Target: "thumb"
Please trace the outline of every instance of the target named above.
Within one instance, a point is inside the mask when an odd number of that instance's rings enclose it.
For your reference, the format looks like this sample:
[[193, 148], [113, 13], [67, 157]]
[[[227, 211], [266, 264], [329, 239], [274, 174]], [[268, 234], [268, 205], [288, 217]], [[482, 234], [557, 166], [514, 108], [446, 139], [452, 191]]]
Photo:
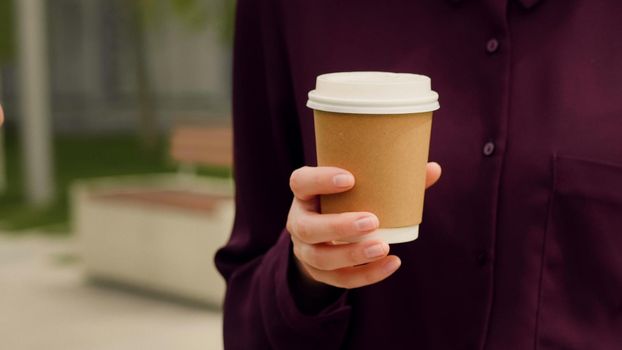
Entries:
[[426, 189], [430, 187], [436, 183], [439, 179], [441, 175], [441, 171], [442, 173], [441, 167], [438, 163], [434, 162], [429, 162], [426, 167]]

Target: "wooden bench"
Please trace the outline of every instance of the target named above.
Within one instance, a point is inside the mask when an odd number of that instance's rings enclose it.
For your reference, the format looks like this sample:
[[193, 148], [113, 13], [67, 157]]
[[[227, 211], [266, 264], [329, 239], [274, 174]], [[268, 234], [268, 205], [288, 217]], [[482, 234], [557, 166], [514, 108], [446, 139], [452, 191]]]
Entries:
[[232, 167], [232, 134], [229, 128], [185, 125], [175, 127], [171, 133], [169, 155], [179, 166], [181, 176], [159, 175], [151, 177], [136, 177], [127, 181], [103, 180], [99, 182], [90, 181], [74, 185], [74, 227], [80, 240], [87, 273], [91, 280], [129, 286], [212, 305], [219, 305], [224, 295], [224, 282], [213, 265], [213, 253], [228, 240], [234, 216], [233, 185], [231, 179], [209, 179], [195, 174], [199, 166]]
[[206, 165], [228, 167], [232, 166], [233, 155], [232, 134], [231, 128], [223, 127], [207, 127], [186, 125], [174, 128], [170, 140], [170, 154], [171, 158], [180, 164], [192, 167], [198, 165]]
[[214, 127], [195, 125], [184, 125], [175, 127], [171, 133], [170, 140], [169, 157], [178, 164], [180, 174], [185, 176], [176, 179], [176, 181], [190, 181], [170, 189], [168, 185], [163, 188], [153, 188], [153, 186], [130, 188], [125, 188], [119, 191], [112, 191], [108, 190], [103, 193], [94, 193], [94, 195], [107, 200], [113, 199], [126, 200], [137, 202], [141, 202], [145, 205], [161, 205], [186, 209], [210, 211], [219, 200], [228, 199], [226, 196], [210, 193], [201, 193], [198, 188], [192, 189], [193, 182], [189, 178], [195, 177], [197, 169], [201, 166], [231, 168], [233, 161], [232, 132], [230, 128], [224, 127]]

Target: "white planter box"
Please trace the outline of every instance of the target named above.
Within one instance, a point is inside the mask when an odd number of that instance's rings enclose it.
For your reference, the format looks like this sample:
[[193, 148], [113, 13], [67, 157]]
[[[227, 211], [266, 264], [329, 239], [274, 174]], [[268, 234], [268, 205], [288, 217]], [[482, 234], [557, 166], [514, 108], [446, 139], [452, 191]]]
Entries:
[[[152, 180], [150, 187], [160, 190], [184, 191], [191, 187], [194, 193], [218, 195], [218, 199], [212, 209], [190, 209], [162, 203], [128, 199], [123, 194], [137, 193], [136, 186], [132, 186], [130, 181], [120, 184], [115, 180], [90, 181], [77, 184], [72, 188], [74, 228], [77, 234], [87, 273], [90, 278], [124, 284], [211, 305], [220, 305], [224, 296], [225, 283], [214, 266], [213, 258], [217, 249], [225, 244], [231, 231], [234, 215], [233, 184], [228, 180], [178, 181], [175, 177], [161, 177]], [[143, 179], [140, 186], [145, 187]]]

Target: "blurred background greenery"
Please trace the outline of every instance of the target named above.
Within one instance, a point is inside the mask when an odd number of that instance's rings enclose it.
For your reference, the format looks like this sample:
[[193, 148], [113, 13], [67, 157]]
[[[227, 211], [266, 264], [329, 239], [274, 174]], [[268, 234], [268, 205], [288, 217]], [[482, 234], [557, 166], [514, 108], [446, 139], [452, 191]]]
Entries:
[[222, 303], [226, 285], [214, 266], [213, 255], [228, 239], [235, 213], [231, 161], [230, 97], [234, 0], [0, 0], [0, 101], [7, 117], [0, 131], [0, 308], [0, 348], [20, 350], [41, 349], [59, 350], [106, 349], [222, 349]]
[[[0, 168], [7, 183], [0, 195], [0, 229], [18, 232], [29, 229], [55, 233], [70, 232], [68, 187], [77, 179], [119, 175], [175, 172], [176, 166], [168, 157], [168, 135], [172, 127], [187, 120], [212, 125], [227, 125], [229, 121], [229, 105], [231, 46], [235, 2], [231, 0], [72, 0], [44, 1], [45, 29], [44, 37], [49, 59], [46, 63], [50, 84], [51, 149], [54, 195], [46, 204], [36, 205], [29, 201], [25, 182], [24, 147], [23, 133], [18, 132], [21, 126], [20, 97], [17, 49], [16, 0], [1, 0], [0, 5], [0, 100], [5, 108], [7, 120], [0, 139], [0, 150], [6, 166]], [[206, 167], [199, 172], [230, 177], [229, 169]]]

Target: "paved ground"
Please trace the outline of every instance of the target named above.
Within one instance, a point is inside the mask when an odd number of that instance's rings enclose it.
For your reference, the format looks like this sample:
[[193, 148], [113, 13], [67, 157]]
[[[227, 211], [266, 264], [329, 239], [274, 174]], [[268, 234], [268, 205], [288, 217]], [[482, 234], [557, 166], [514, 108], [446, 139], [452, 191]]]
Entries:
[[85, 282], [80, 262], [76, 257], [71, 241], [67, 239], [52, 239], [37, 235], [15, 237], [0, 233], [0, 348], [10, 350], [137, 350], [146, 349], [150, 350], [171, 349], [191, 350], [222, 349], [221, 334], [221, 315], [217, 312], [177, 304], [109, 288], [96, 287]]

